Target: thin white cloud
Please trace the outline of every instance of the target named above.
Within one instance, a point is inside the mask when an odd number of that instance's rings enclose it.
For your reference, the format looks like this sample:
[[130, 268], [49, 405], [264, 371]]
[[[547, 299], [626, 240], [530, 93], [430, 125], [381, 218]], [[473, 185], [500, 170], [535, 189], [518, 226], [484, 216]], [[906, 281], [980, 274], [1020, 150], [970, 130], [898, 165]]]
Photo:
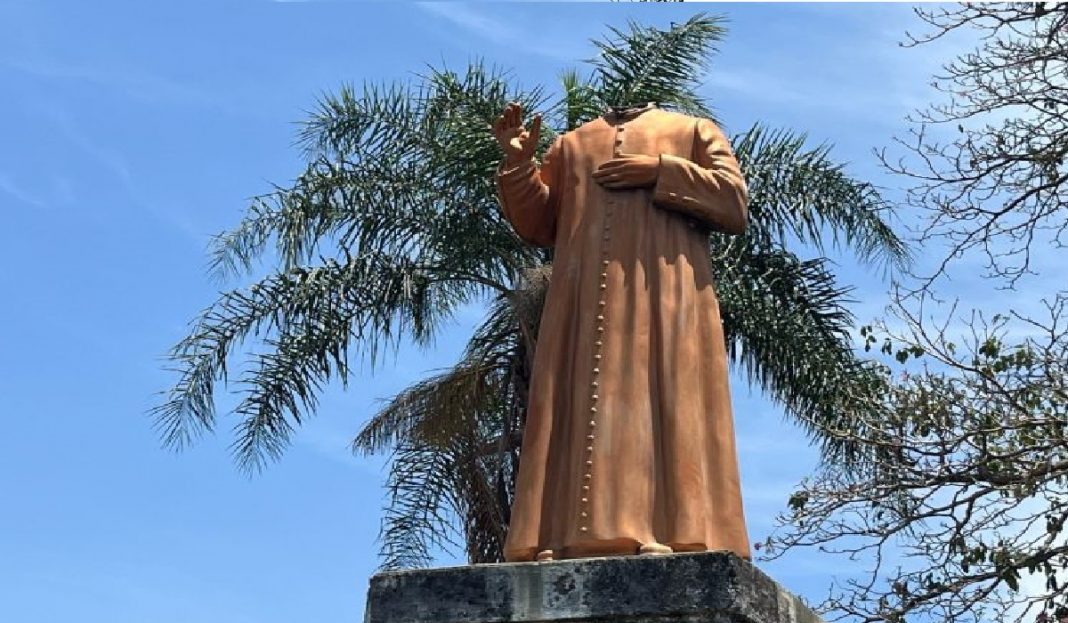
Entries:
[[539, 45], [532, 45], [529, 32], [520, 30], [508, 23], [501, 21], [469, 4], [457, 2], [417, 2], [416, 6], [425, 11], [467, 31], [472, 34], [500, 45], [520, 50], [526, 53], [563, 61], [573, 61], [578, 57], [572, 47], [561, 45], [546, 45], [544, 37], [537, 38]]
[[350, 469], [354, 469], [373, 479], [382, 478], [387, 464], [387, 457], [383, 455], [364, 457], [354, 456], [351, 446], [354, 435], [351, 431], [341, 429], [334, 423], [323, 420], [316, 422], [309, 422], [295, 439], [297, 445], [307, 449], [317, 455]]
[[49, 207], [45, 200], [16, 183], [12, 177], [4, 173], [0, 173], [0, 194], [5, 194], [15, 199], [20, 203], [42, 209]]
[[[710, 87], [727, 91], [747, 100], [783, 107], [795, 107], [818, 113], [829, 113], [840, 119], [850, 118], [871, 125], [900, 127], [906, 114], [938, 97], [938, 93], [929, 84], [930, 78], [946, 62], [974, 48], [976, 38], [966, 33], [934, 41], [915, 48], [902, 48], [908, 30], [919, 31], [922, 24], [905, 6], [871, 5], [847, 11], [835, 6], [814, 4], [796, 9], [812, 13], [841, 31], [831, 40], [813, 39], [804, 57], [784, 56], [781, 60], [768, 55], [771, 49], [751, 50], [752, 63], [739, 54], [741, 62], [728, 65], [717, 62], [708, 75], [706, 84]], [[783, 46], [782, 55], [790, 49]]]
[[57, 107], [52, 107], [48, 112], [58, 133], [80, 150], [99, 166], [108, 171], [116, 178], [120, 186], [133, 203], [173, 227], [202, 248], [206, 240], [206, 233], [198, 228], [183, 214], [163, 209], [157, 202], [145, 200], [138, 189], [135, 178], [125, 157], [119, 152], [98, 143], [81, 130], [73, 118], [65, 111]]
[[823, 105], [827, 99], [817, 93], [808, 93], [790, 84], [790, 77], [783, 75], [772, 75], [749, 68], [729, 68], [718, 67], [710, 73], [705, 81], [705, 86], [725, 89], [746, 97], [770, 101], [780, 104]]
[[516, 37], [517, 31], [513, 28], [484, 14], [479, 12], [464, 4], [439, 2], [420, 2], [416, 4], [423, 10], [443, 18], [484, 38], [489, 39], [501, 44], [508, 43]]
[[151, 102], [177, 103], [221, 110], [236, 113], [241, 112], [207, 90], [158, 75], [128, 68], [114, 68], [35, 57], [33, 60], [19, 59], [0, 60], [0, 67], [40, 79], [81, 82], [112, 90], [132, 99]]

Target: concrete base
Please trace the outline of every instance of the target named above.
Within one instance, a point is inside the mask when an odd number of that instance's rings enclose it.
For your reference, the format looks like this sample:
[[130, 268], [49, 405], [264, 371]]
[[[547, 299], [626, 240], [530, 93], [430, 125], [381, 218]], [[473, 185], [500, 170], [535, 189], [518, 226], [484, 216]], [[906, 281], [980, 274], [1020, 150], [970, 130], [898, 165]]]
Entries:
[[498, 564], [379, 573], [371, 578], [364, 623], [496, 623], [500, 622], [647, 623], [822, 623], [818, 617], [795, 597], [749, 563], [727, 552], [703, 552], [665, 555], [591, 558], [545, 562]]

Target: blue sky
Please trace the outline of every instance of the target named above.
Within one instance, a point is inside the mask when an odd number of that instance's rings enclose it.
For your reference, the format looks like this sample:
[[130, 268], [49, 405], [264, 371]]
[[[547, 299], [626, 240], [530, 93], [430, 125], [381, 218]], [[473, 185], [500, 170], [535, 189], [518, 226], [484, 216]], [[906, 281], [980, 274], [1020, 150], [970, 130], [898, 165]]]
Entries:
[[[361, 617], [367, 582], [375, 567], [384, 471], [382, 460], [350, 457], [347, 444], [381, 399], [453, 360], [480, 310], [467, 310], [429, 352], [402, 349], [395, 366], [358, 377], [347, 394], [333, 388], [285, 458], [256, 478], [242, 477], [229, 458], [227, 430], [178, 455], [161, 450], [145, 412], [173, 378], [161, 369], [161, 356], [220, 288], [205, 275], [207, 238], [237, 222], [248, 197], [292, 178], [300, 169], [293, 127], [320, 94], [347, 82], [402, 79], [430, 63], [461, 67], [476, 56], [510, 67], [525, 84], [554, 83], [561, 70], [594, 53], [587, 40], [630, 18], [663, 26], [702, 9], [727, 15], [730, 31], [704, 87], [730, 131], [742, 131], [755, 121], [808, 132], [814, 142], [828, 141], [853, 174], [893, 188], [900, 182], [881, 174], [870, 151], [901, 131], [904, 114], [930, 97], [927, 78], [954, 48], [952, 42], [911, 51], [896, 44], [916, 22], [904, 5], [693, 5], [236, 2], [196, 3], [0, 2], [0, 292], [0, 413], [6, 429], [0, 440], [0, 621], [31, 623], [213, 622], [354, 621]], [[812, 469], [816, 457], [797, 430], [738, 377], [734, 389], [746, 504], [753, 541], [766, 537], [792, 486]], [[789, 588], [817, 601], [844, 562], [801, 551], [763, 567]], [[856, 286], [860, 320], [870, 320], [886, 302], [880, 275], [842, 260], [841, 280]], [[458, 561], [442, 552], [441, 565]]]

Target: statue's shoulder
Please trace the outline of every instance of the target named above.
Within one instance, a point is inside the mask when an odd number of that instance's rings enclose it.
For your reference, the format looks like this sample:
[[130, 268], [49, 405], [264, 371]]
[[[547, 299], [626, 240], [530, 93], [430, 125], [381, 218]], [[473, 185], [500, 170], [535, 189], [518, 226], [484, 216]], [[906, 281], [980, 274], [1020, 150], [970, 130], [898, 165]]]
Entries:
[[610, 129], [610, 127], [603, 117], [597, 117], [583, 123], [577, 127], [564, 133], [563, 136], [567, 137], [571, 136], [584, 134], [592, 132], [604, 131]]
[[682, 125], [691, 126], [696, 123], [711, 123], [715, 126], [715, 122], [705, 117], [692, 115], [675, 110], [665, 109], [659, 109], [658, 111], [660, 114], [657, 120], [661, 123], [673, 123]]
[[680, 111], [678, 110], [665, 108], [661, 108], [656, 110], [662, 117], [676, 119], [682, 121], [692, 121], [700, 118]]

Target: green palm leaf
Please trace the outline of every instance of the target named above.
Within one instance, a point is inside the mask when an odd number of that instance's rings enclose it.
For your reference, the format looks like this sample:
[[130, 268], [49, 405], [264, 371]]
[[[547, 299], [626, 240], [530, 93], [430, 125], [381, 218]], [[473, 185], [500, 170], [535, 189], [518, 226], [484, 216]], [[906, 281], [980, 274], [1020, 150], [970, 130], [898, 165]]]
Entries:
[[849, 331], [855, 321], [846, 306], [850, 289], [837, 284], [824, 259], [802, 260], [787, 250], [758, 251], [748, 246], [744, 240], [727, 246], [720, 241], [715, 268], [717, 288], [729, 358], [743, 368], [750, 380], [776, 402], [820, 444], [824, 461], [854, 468], [862, 463], [861, 447], [837, 433], [858, 429], [862, 414], [871, 417], [881, 395], [883, 378], [855, 355]]
[[559, 126], [568, 131], [575, 129], [585, 123], [599, 117], [605, 111], [605, 105], [597, 88], [589, 79], [584, 79], [576, 69], [569, 69], [561, 74], [560, 80], [563, 96], [555, 108], [555, 118]]
[[[349, 352], [376, 363], [404, 338], [425, 345], [458, 305], [478, 300], [489, 291], [507, 291], [523, 267], [538, 262], [540, 253], [523, 245], [497, 210], [492, 174], [498, 159], [497, 147], [486, 128], [507, 101], [520, 100], [533, 107], [543, 102], [539, 94], [512, 92], [503, 73], [475, 64], [463, 76], [447, 71], [432, 72], [415, 88], [368, 89], [361, 98], [344, 88], [339, 96], [325, 98], [300, 137], [312, 161], [292, 186], [255, 199], [246, 217], [235, 230], [216, 238], [212, 264], [223, 272], [245, 272], [273, 239], [283, 270], [250, 287], [226, 293], [194, 322], [192, 332], [170, 352], [180, 377], [163, 402], [153, 410], [165, 444], [179, 448], [215, 425], [214, 384], [226, 380], [226, 362], [247, 337], [257, 337], [265, 348], [238, 382], [246, 395], [234, 412], [240, 419], [233, 449], [240, 466], [254, 470], [284, 449], [295, 426], [316, 409], [315, 395], [331, 379], [347, 380]], [[342, 257], [310, 263], [320, 247], [338, 249]]]
[[[400, 471], [391, 469], [391, 480], [405, 485], [390, 487], [390, 498], [381, 536], [384, 566], [399, 564], [395, 558], [403, 555], [407, 561], [430, 559], [428, 547], [436, 543], [437, 518], [444, 516], [459, 518], [470, 560], [478, 562], [500, 562], [511, 500], [513, 480], [518, 461], [516, 432], [520, 429], [525, 384], [523, 342], [515, 315], [516, 305], [502, 297], [492, 309], [492, 313], [473, 338], [461, 361], [453, 368], [411, 386], [390, 400], [362, 430], [353, 443], [354, 451], [368, 454], [401, 447], [405, 463]], [[449, 472], [446, 478], [431, 479], [424, 476], [436, 470], [443, 455], [448, 457]], [[429, 501], [439, 505], [433, 509], [424, 508]], [[428, 492], [426, 487], [438, 487], [440, 491]], [[418, 486], [407, 484], [412, 479], [418, 479]], [[414, 535], [410, 532], [423, 530], [426, 534]]]
[[686, 113], [713, 119], [711, 111], [696, 91], [701, 82], [702, 75], [725, 32], [721, 18], [698, 14], [683, 22], [665, 30], [643, 26], [633, 21], [628, 24], [628, 30], [609, 28], [612, 37], [592, 41], [601, 54], [589, 61], [594, 71], [594, 87], [604, 105], [630, 105], [654, 102], [675, 107]]
[[391, 456], [390, 471], [387, 481], [388, 499], [379, 536], [383, 570], [429, 566], [433, 550], [457, 546], [459, 534], [452, 516], [447, 512], [449, 495], [453, 488], [451, 475], [456, 463], [452, 454], [446, 449], [407, 443], [398, 446]]
[[749, 192], [749, 224], [746, 235], [751, 243], [765, 249], [780, 247], [790, 243], [789, 235], [824, 252], [828, 243], [856, 254], [864, 262], [900, 268], [910, 260], [905, 244], [884, 220], [889, 212], [889, 206], [872, 185], [850, 178], [841, 165], [830, 158], [830, 146], [825, 144], [810, 149], [806, 144], [806, 136], [786, 130], [771, 130], [759, 124], [733, 138], [732, 143], [746, 178]]
[[172, 359], [180, 363], [181, 378], [154, 412], [165, 442], [178, 447], [214, 425], [213, 393], [215, 380], [225, 379], [227, 359], [244, 338], [259, 335], [268, 349], [254, 358], [254, 364], [241, 380], [245, 396], [234, 412], [242, 419], [233, 449], [240, 464], [247, 468], [260, 467], [265, 459], [276, 457], [288, 442], [290, 431], [316, 409], [316, 395], [330, 378], [348, 380], [350, 347], [374, 363], [406, 337], [428, 344], [443, 319], [464, 302], [477, 298], [482, 284], [464, 280], [436, 265], [423, 265], [389, 255], [366, 255], [311, 268], [300, 267], [267, 278], [249, 288], [227, 292], [194, 322], [192, 333], [172, 350]]

